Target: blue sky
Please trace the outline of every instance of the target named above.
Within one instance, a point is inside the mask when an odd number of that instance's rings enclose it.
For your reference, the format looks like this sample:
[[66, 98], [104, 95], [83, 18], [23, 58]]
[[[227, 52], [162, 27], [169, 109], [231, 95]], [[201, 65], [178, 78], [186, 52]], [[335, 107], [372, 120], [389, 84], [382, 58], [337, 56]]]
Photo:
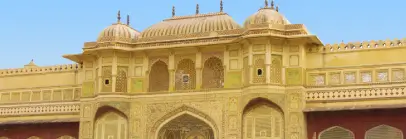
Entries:
[[[131, 25], [138, 30], [142, 30], [171, 16], [172, 5], [176, 6], [176, 15], [187, 15], [194, 14], [196, 4], [200, 3], [200, 13], [214, 12], [219, 11], [219, 0], [119, 0], [115, 1], [107, 0], [32, 0], [0, 0], [0, 26], [1, 30], [0, 37], [0, 69], [9, 68], [19, 68], [26, 64], [32, 59], [41, 66], [73, 63], [61, 57], [65, 54], [81, 53], [84, 42], [95, 41], [100, 31], [115, 22], [117, 11], [121, 10], [123, 20], [128, 13], [131, 17]], [[333, 43], [358, 41], [402, 38], [406, 38], [406, 21], [404, 7], [406, 0], [388, 0], [384, 1], [372, 0], [276, 0], [275, 2], [280, 8], [280, 12], [286, 16], [290, 22], [295, 23], [305, 24], [309, 31], [317, 35], [325, 43]], [[224, 0], [224, 11], [233, 17], [240, 25], [250, 15], [254, 13], [264, 5], [264, 0]]]

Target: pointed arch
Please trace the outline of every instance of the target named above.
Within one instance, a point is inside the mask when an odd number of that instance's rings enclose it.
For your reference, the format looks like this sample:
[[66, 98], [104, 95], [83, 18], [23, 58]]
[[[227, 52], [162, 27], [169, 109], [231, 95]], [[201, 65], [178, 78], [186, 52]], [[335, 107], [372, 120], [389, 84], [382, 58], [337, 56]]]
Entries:
[[205, 61], [203, 70], [202, 79], [202, 88], [223, 88], [224, 86], [224, 69], [222, 60], [216, 57], [210, 57]]
[[253, 99], [244, 107], [242, 117], [242, 125], [243, 129], [242, 131], [242, 135], [244, 139], [269, 138], [284, 138], [284, 114], [282, 109], [276, 104], [269, 100], [264, 98], [259, 97], [254, 99]]
[[177, 65], [177, 67], [175, 77], [175, 89], [178, 90], [191, 90], [195, 89], [196, 85], [196, 74], [195, 63], [193, 60], [189, 59], [182, 59]]
[[391, 126], [385, 125], [381, 125], [374, 127], [366, 131], [365, 135], [365, 139], [383, 139], [381, 138], [390, 139], [403, 139], [403, 134], [402, 130], [399, 129]]
[[208, 115], [194, 108], [184, 105], [168, 113], [159, 119], [152, 127], [150, 131], [150, 139], [154, 139], [159, 136], [159, 132], [164, 125], [179, 117], [184, 115], [188, 115], [200, 120], [209, 125], [212, 130], [213, 130], [214, 138], [218, 139], [218, 133], [219, 131], [217, 126], [214, 120]]
[[97, 111], [95, 116], [94, 129], [93, 133], [94, 131], [95, 138], [102, 139], [108, 139], [111, 137], [117, 139], [127, 139], [128, 137], [128, 118], [124, 113], [113, 107], [109, 106], [101, 106]]
[[159, 60], [155, 62], [154, 63], [151, 67], [151, 71], [149, 74], [149, 90], [150, 92], [163, 91], [168, 91], [169, 89], [169, 74], [168, 67], [166, 63], [160, 60]]
[[319, 133], [319, 139], [355, 139], [354, 133], [351, 131], [345, 128], [338, 126], [335, 126], [328, 128]]

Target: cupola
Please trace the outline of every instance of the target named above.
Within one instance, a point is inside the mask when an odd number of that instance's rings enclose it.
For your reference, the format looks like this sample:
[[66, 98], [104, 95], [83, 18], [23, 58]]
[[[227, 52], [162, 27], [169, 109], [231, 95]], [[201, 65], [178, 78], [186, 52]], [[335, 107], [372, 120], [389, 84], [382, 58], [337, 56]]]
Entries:
[[120, 10], [117, 15], [117, 22], [106, 28], [99, 34], [97, 41], [99, 43], [112, 42], [131, 43], [135, 41], [139, 35], [140, 33], [136, 30], [129, 26], [129, 16], [127, 16], [127, 24], [125, 24], [120, 21], [121, 17], [120, 14]]

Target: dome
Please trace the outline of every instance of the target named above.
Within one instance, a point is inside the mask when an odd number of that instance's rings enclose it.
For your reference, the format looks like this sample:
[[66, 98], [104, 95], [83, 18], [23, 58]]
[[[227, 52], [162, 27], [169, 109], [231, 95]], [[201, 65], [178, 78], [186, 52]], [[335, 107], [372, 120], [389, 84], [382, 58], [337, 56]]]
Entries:
[[118, 22], [106, 28], [100, 33], [98, 37], [97, 42], [121, 42], [130, 43], [134, 41], [140, 33], [134, 29], [127, 25], [120, 22]]
[[244, 23], [244, 27], [248, 28], [248, 27], [252, 25], [271, 24], [278, 24], [283, 25], [290, 24], [290, 23], [285, 17], [272, 7], [264, 7], [266, 8], [261, 8], [259, 11], [247, 18], [245, 22]]
[[189, 36], [199, 37], [200, 36], [206, 36], [212, 32], [216, 32], [219, 34], [228, 34], [236, 30], [240, 30], [241, 26], [237, 23], [227, 14], [222, 12], [217, 12], [219, 13], [199, 14], [188, 16], [175, 16], [169, 19], [167, 19], [146, 29], [146, 30], [142, 32], [140, 40], [147, 38], [155, 38], [165, 36], [182, 36], [187, 38], [189, 34]]

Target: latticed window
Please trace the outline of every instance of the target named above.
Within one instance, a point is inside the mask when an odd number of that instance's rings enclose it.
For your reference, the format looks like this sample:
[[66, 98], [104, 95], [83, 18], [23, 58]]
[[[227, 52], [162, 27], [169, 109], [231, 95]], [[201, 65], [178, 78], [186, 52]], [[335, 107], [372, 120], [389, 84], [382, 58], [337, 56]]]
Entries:
[[168, 91], [169, 87], [169, 75], [168, 68], [165, 62], [161, 61], [156, 61], [151, 67], [151, 71], [149, 74], [149, 91], [153, 92], [156, 91]]
[[175, 86], [176, 90], [188, 90], [195, 89], [196, 77], [195, 64], [192, 60], [188, 59], [183, 59], [178, 63], [176, 72], [175, 77]]
[[276, 56], [272, 56], [271, 72], [271, 76], [270, 79], [271, 83], [276, 83], [278, 84], [282, 82], [282, 77], [281, 79], [282, 73], [282, 57], [280, 56], [274, 55]]
[[354, 135], [350, 130], [340, 127], [336, 126], [325, 130], [320, 133], [319, 139], [355, 139]]
[[215, 57], [211, 57], [204, 63], [204, 67], [202, 76], [203, 82], [202, 87], [205, 88], [223, 88], [224, 84], [224, 70], [222, 61], [219, 58]]
[[118, 92], [127, 92], [127, 78], [128, 68], [126, 67], [118, 67], [117, 70], [116, 84], [115, 91]]
[[263, 58], [257, 58], [254, 63], [254, 68], [255, 66], [254, 70], [255, 70], [253, 74], [254, 80], [253, 78], [253, 83], [265, 83], [266, 81], [266, 80], [265, 63], [263, 62], [265, 62]]
[[244, 114], [244, 139], [282, 139], [283, 135], [283, 113], [278, 110], [266, 104], [261, 104], [263, 105], [258, 105], [252, 108], [245, 113]]
[[403, 139], [403, 132], [400, 130], [396, 128], [389, 126], [385, 125], [381, 125], [376, 127], [375, 127], [367, 131], [365, 135], [365, 139]]

